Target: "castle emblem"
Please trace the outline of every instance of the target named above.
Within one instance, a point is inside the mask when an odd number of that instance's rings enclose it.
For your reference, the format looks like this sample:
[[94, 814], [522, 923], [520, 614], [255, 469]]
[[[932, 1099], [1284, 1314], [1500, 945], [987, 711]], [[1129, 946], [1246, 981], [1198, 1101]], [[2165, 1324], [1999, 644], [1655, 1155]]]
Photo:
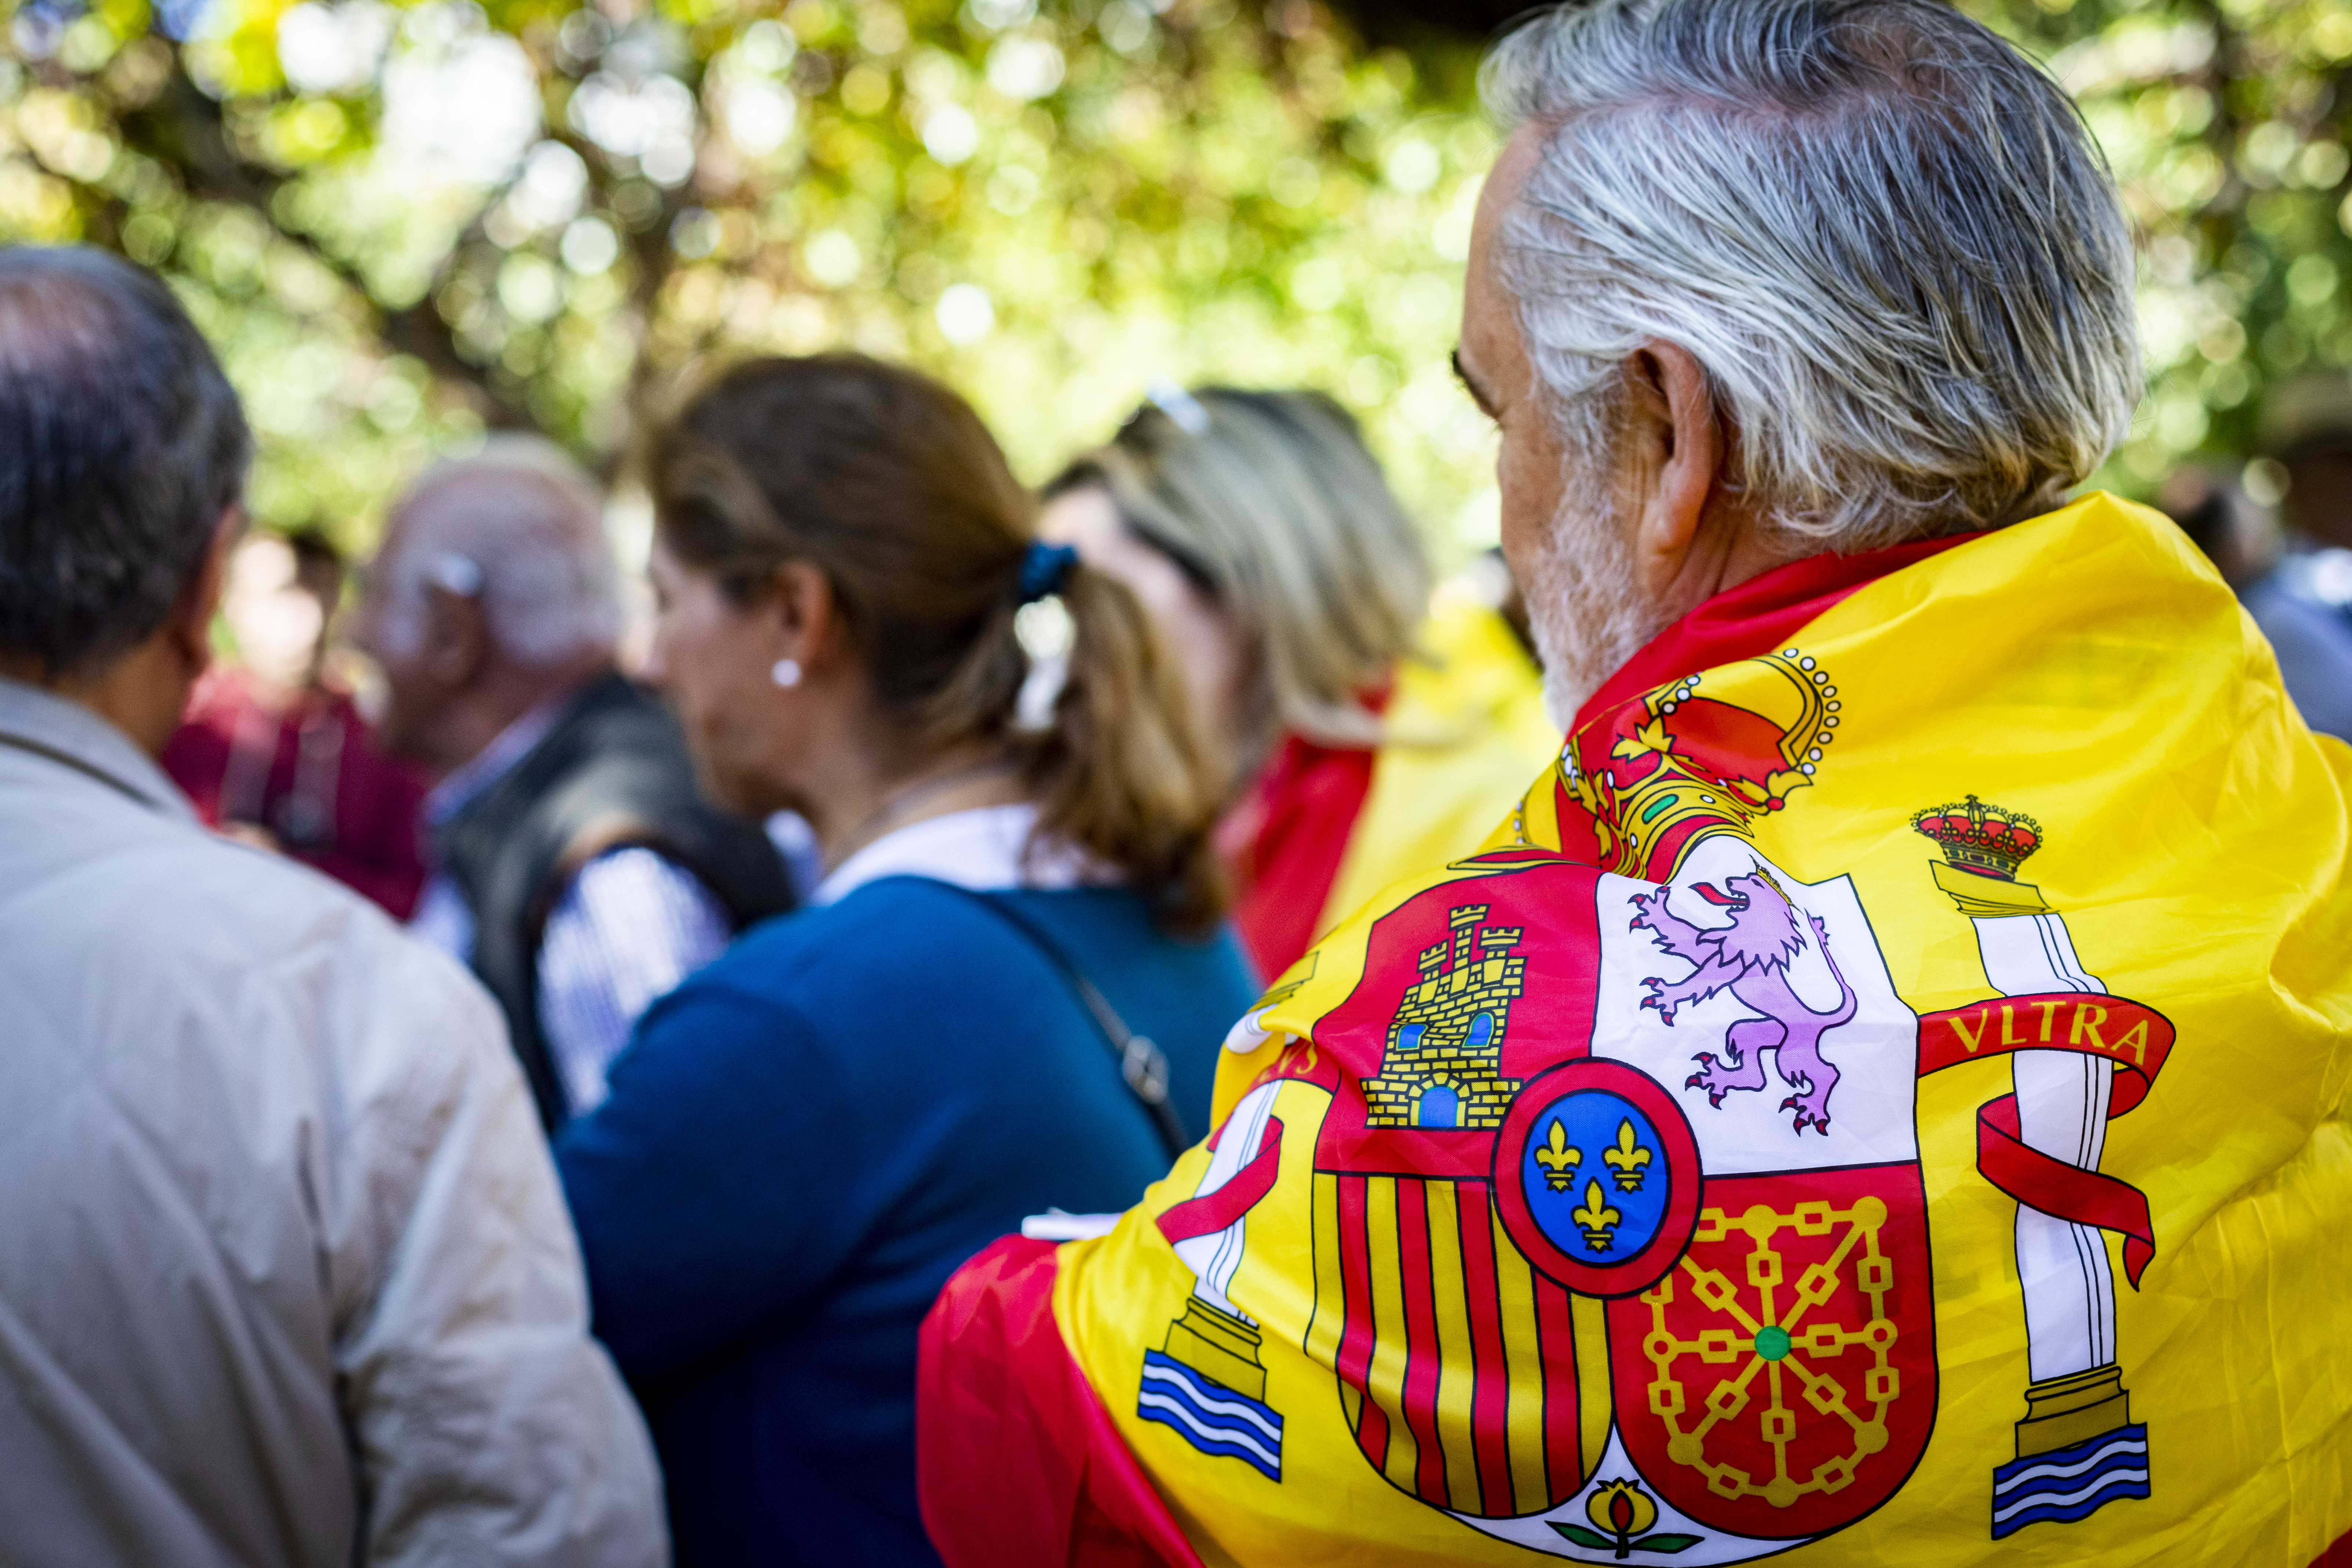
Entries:
[[1523, 932], [1517, 926], [1478, 929], [1489, 908], [1478, 903], [1454, 909], [1449, 916], [1450, 938], [1424, 948], [1417, 957], [1421, 979], [1407, 990], [1391, 1022], [1380, 1072], [1363, 1080], [1368, 1126], [1379, 1128], [1489, 1129], [1499, 1127], [1520, 1080], [1500, 1077], [1498, 1064], [1511, 1003], [1522, 993], [1526, 959], [1511, 952]]

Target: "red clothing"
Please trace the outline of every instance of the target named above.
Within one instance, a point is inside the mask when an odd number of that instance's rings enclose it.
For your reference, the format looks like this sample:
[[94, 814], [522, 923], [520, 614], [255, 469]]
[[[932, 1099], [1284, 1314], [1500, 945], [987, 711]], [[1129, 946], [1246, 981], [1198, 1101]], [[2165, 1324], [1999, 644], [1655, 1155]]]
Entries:
[[1349, 748], [1286, 735], [1219, 830], [1218, 845], [1237, 889], [1236, 926], [1262, 975], [1276, 982], [1332, 926], [1396, 879], [1472, 852], [1510, 817], [1533, 778], [1559, 754], [1559, 732], [1544, 710], [1539, 674], [1510, 627], [1494, 609], [1456, 586], [1441, 589], [1414, 638], [1414, 648], [1362, 702], [1380, 721], [1377, 743]]
[[376, 749], [372, 730], [346, 694], [330, 689], [306, 690], [281, 708], [242, 669], [217, 666], [198, 683], [181, 727], [168, 742], [160, 762], [209, 826], [240, 822], [267, 828], [290, 855], [351, 887], [404, 921], [413, 910], [425, 876], [417, 838], [418, 812], [425, 791], [422, 780]]
[[1260, 977], [1270, 983], [1303, 955], [1315, 937], [1360, 813], [1370, 791], [1377, 752], [1371, 748], [1329, 748], [1292, 734], [1284, 736], [1270, 760], [1218, 827], [1217, 843], [1236, 890], [1231, 919]]
[[[924, 1523], [934, 1545], [954, 1568], [1011, 1563], [1068, 1564], [1075, 1568], [1202, 1568], [1202, 1560], [1129, 1451], [1097, 1394], [1066, 1348], [1050, 1306], [1058, 1249], [1050, 1242], [1007, 1236], [964, 1265], [923, 1323], [919, 1351], [917, 1465]], [[993, 1356], [971, 1356], [961, 1348], [983, 1333], [1000, 1352]], [[992, 1434], [982, 1452], [965, 1438], [978, 1430]]]

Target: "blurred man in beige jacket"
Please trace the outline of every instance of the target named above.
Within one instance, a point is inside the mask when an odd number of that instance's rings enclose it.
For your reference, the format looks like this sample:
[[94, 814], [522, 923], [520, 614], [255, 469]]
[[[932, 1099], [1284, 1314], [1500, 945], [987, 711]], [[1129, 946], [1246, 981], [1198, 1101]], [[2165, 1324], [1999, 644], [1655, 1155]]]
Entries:
[[332, 1563], [647, 1565], [667, 1561], [656, 1472], [641, 1421], [608, 1360], [589, 1337], [579, 1249], [496, 1007], [456, 964], [401, 933], [377, 909], [307, 868], [206, 833], [151, 758], [171, 732], [200, 669], [251, 443], [232, 390], [173, 296], [150, 275], [96, 251], [0, 249], [0, 1563], [262, 1568]]

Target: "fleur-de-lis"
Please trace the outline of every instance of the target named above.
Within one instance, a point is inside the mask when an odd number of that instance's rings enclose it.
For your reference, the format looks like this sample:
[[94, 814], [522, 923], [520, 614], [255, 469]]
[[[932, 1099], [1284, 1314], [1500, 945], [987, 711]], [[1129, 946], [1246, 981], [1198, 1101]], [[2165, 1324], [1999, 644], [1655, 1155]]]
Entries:
[[1552, 1192], [1564, 1192], [1570, 1186], [1575, 1171], [1580, 1161], [1580, 1151], [1568, 1143], [1564, 1128], [1560, 1121], [1555, 1117], [1549, 1127], [1546, 1142], [1538, 1146], [1535, 1152], [1536, 1162], [1543, 1167], [1545, 1185]]
[[1571, 1211], [1571, 1219], [1580, 1228], [1589, 1250], [1594, 1252], [1607, 1251], [1613, 1242], [1613, 1232], [1623, 1217], [1617, 1209], [1606, 1204], [1602, 1189], [1597, 1179], [1587, 1182], [1582, 1205]]
[[1615, 1146], [1603, 1151], [1602, 1158], [1613, 1170], [1615, 1185], [1620, 1192], [1632, 1193], [1640, 1189], [1653, 1157], [1653, 1151], [1637, 1143], [1636, 1130], [1629, 1119], [1622, 1119], [1618, 1129]]

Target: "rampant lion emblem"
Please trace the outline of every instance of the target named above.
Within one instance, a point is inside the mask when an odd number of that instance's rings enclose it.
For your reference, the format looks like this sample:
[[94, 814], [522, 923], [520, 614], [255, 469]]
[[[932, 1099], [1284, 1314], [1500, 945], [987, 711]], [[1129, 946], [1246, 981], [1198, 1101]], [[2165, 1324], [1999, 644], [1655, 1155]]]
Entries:
[[1837, 967], [1822, 921], [1808, 912], [1805, 918], [1841, 990], [1841, 1001], [1832, 1011], [1815, 1011], [1794, 993], [1787, 967], [1804, 947], [1796, 909], [1770, 876], [1761, 869], [1725, 879], [1721, 889], [1703, 882], [1693, 885], [1697, 895], [1731, 914], [1728, 926], [1701, 929], [1674, 915], [1666, 906], [1666, 888], [1633, 897], [1637, 911], [1630, 929], [1649, 931], [1658, 948], [1693, 965], [1693, 973], [1670, 985], [1663, 977], [1647, 977], [1642, 1006], [1657, 1009], [1663, 1022], [1672, 1026], [1677, 1010], [1728, 988], [1738, 1001], [1763, 1016], [1738, 1020], [1727, 1028], [1721, 1061], [1711, 1052], [1699, 1052], [1692, 1058], [1701, 1066], [1685, 1086], [1704, 1088], [1716, 1107], [1731, 1090], [1759, 1091], [1768, 1083], [1760, 1053], [1774, 1050], [1779, 1076], [1793, 1091], [1780, 1108], [1795, 1111], [1793, 1130], [1799, 1133], [1810, 1123], [1827, 1135], [1829, 1099], [1840, 1075], [1820, 1052], [1822, 1036], [1854, 1017], [1858, 998]]

